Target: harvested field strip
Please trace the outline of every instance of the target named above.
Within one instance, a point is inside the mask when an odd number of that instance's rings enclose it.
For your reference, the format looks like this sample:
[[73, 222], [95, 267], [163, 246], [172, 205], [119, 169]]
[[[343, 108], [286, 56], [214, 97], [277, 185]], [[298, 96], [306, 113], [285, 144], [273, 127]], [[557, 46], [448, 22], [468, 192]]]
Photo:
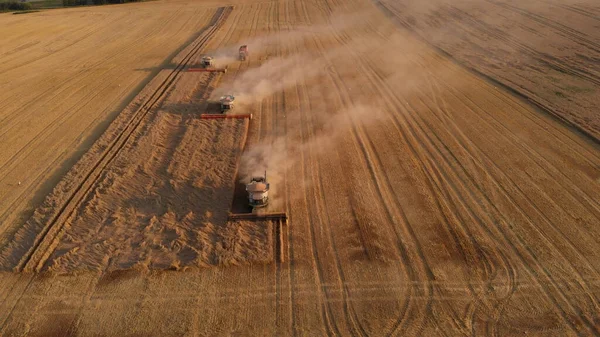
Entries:
[[[330, 220], [324, 211], [327, 207], [321, 197], [324, 193], [323, 184], [319, 172], [322, 168], [319, 163], [318, 150], [316, 144], [307, 146], [306, 150], [302, 150], [302, 171], [301, 175], [303, 184], [300, 188], [303, 192], [303, 201], [304, 209], [300, 212], [292, 206], [291, 211], [293, 222], [294, 229], [302, 223], [298, 219], [307, 219], [310, 236], [310, 246], [318, 279], [318, 289], [323, 292], [324, 298], [320, 302], [320, 317], [328, 335], [353, 334], [357, 332], [348, 317], [347, 293], [343, 291], [340, 304], [336, 299], [339, 294], [334, 294], [329, 288], [323, 288], [323, 284], [336, 284], [341, 288], [343, 276], [340, 269], [338, 253], [335, 242], [331, 241]], [[322, 98], [314, 96], [303, 77], [298, 79], [297, 95], [299, 112], [300, 134], [299, 144], [309, 144], [315, 137], [314, 133], [315, 127], [312, 123], [312, 115], [320, 109]], [[306, 4], [302, 2], [296, 4], [297, 15], [302, 18], [302, 24], [309, 25], [313, 22]], [[292, 54], [301, 51], [295, 45]], [[333, 261], [327, 256], [336, 256]]]
[[[266, 99], [256, 103], [251, 109], [258, 118], [252, 121], [248, 136], [244, 145], [244, 151], [251, 150], [254, 144], [258, 141], [265, 142], [264, 134], [259, 131], [264, 129], [264, 123], [269, 120], [267, 113], [274, 111], [278, 113], [283, 113], [283, 109], [278, 109], [276, 100]], [[273, 2], [256, 12], [258, 14], [252, 17], [251, 29], [247, 36], [240, 36], [237, 41], [241, 42], [256, 39], [259, 33], [264, 34], [267, 32], [273, 33], [274, 25], [278, 20], [273, 16], [279, 14], [279, 3]], [[288, 247], [285, 233], [278, 232], [276, 235], [278, 241], [274, 248], [279, 250], [279, 262], [275, 264], [272, 279], [274, 283], [275, 299], [275, 303], [279, 303], [290, 295], [282, 292], [282, 262], [290, 258], [284, 250]], [[263, 59], [260, 55], [273, 56], [280, 56], [279, 48], [273, 48], [276, 46], [262, 46], [261, 50], [256, 50], [252, 51], [248, 60], [242, 63], [243, 66], [230, 81], [234, 85], [238, 80], [238, 76], [251, 67], [261, 67]], [[290, 334], [293, 326], [293, 310], [286, 314], [284, 310], [278, 304], [274, 314], [274, 320], [280, 324], [278, 331], [288, 331], [280, 334]], [[234, 198], [236, 198], [232, 210], [248, 211], [246, 200], [246, 194], [243, 184], [241, 184], [241, 176], [236, 171], [236, 185]], [[264, 26], [259, 26], [260, 18], [268, 17]], [[279, 231], [283, 228], [288, 229], [282, 222], [279, 226], [273, 227]], [[272, 139], [274, 134], [265, 134]], [[268, 108], [273, 106], [274, 110]]]
[[[67, 221], [69, 224], [67, 229], [60, 234], [60, 237], [64, 237], [71, 241], [75, 238], [77, 234], [73, 234], [76, 230], [77, 223], [81, 221], [78, 214], [87, 213], [87, 209], [94, 209], [96, 213], [100, 210], [98, 204], [101, 200], [101, 196], [107, 194], [112, 185], [116, 184], [115, 180], [112, 176], [111, 172], [106, 172], [102, 178], [103, 182], [97, 185], [95, 195], [89, 198], [85, 202], [85, 207], [82, 206], [75, 217]], [[73, 248], [61, 247], [63, 246], [58, 239], [54, 241], [58, 246], [55, 247], [55, 253], [51, 255], [48, 263], [44, 266], [40, 264], [39, 268], [49, 268], [56, 271], [62, 270], [65, 261], [71, 261], [75, 267], [81, 263], [75, 258], [79, 252], [72, 254], [70, 253], [73, 252], [81, 246], [81, 244], [71, 245]], [[219, 85], [219, 79], [222, 77], [212, 73], [208, 73], [204, 75], [200, 74], [199, 76], [206, 76], [206, 82], [200, 84], [201, 88], [201, 93], [200, 97], [189, 100], [189, 106], [191, 107], [198, 104], [200, 107], [200, 111], [207, 108], [207, 101], [212, 95], [212, 90]], [[159, 128], [162, 135], [171, 135], [168, 137], [177, 137], [171, 140], [165, 139], [166, 143], [159, 146], [171, 149], [179, 149], [177, 144], [184, 143], [177, 135], [183, 133], [184, 128], [177, 132], [168, 131], [171, 126], [169, 124], [175, 123], [174, 119], [169, 122], [165, 117], [160, 117], [162, 119], [168, 124]], [[157, 138], [151, 134], [145, 135], [145, 133], [157, 128], [153, 126], [149, 126], [146, 124], [142, 129], [142, 133], [134, 138], [131, 142], [137, 144], [142, 142], [140, 136], [155, 138]], [[222, 132], [229, 129], [221, 127], [221, 123], [203, 124], [209, 127], [218, 129], [213, 130], [217, 135], [222, 133], [235, 135], [238, 133], [233, 133], [230, 131]], [[165, 173], [169, 172], [172, 168], [170, 165], [169, 168], [160, 166], [153, 169], [149, 167], [144, 168], [145, 171], [151, 172]], [[169, 103], [163, 107], [167, 112], [171, 109], [175, 108], [179, 111], [188, 111], [188, 107], [184, 105], [185, 109], [184, 110], [178, 105], [180, 104], [172, 105]], [[187, 120], [182, 120], [179, 122], [180, 128], [186, 125], [185, 128], [189, 128], [191, 120], [188, 117]], [[158, 159], [153, 155], [152, 160], [162, 161], [166, 164], [169, 162], [162, 159]], [[174, 91], [179, 92], [178, 97], [187, 90], [178, 89]], [[116, 166], [122, 166], [122, 160], [116, 162]], [[154, 123], [159, 117], [153, 117], [151, 122]], [[110, 249], [117, 252], [120, 250], [113, 247]], [[96, 233], [96, 238], [103, 235], [99, 233]], [[276, 255], [282, 255], [282, 251], [278, 251]], [[239, 71], [239, 70], [233, 73], [234, 78]], [[204, 153], [204, 149], [201, 145], [200, 147]], [[216, 237], [211, 240], [214, 241], [218, 239]], [[191, 83], [188, 79], [185, 83]], [[206, 90], [202, 89], [206, 85]], [[164, 114], [159, 111], [159, 115]], [[206, 263], [210, 264], [212, 262], [209, 261]], [[213, 214], [216, 220], [217, 216]], [[108, 230], [105, 227], [103, 231]], [[283, 244], [280, 241], [278, 245]], [[190, 116], [186, 112], [186, 116]], [[277, 232], [277, 236], [281, 233]], [[183, 94], [188, 96], [190, 94]], [[97, 264], [95, 262], [92, 266]], [[123, 216], [127, 216], [125, 213]]]
[[[92, 197], [85, 201], [67, 226], [55, 251], [44, 268], [59, 272], [83, 269], [111, 270], [132, 268], [167, 269], [184, 269], [191, 266], [203, 266], [235, 264], [248, 262], [261, 263], [273, 262], [271, 230], [260, 223], [244, 222], [228, 223], [225, 207], [220, 211], [207, 207], [212, 204], [227, 205], [231, 201], [230, 174], [239, 152], [239, 143], [246, 131], [248, 121], [205, 121], [198, 118], [196, 113], [185, 113], [180, 109], [172, 109], [170, 103], [180, 101], [188, 92], [183, 89], [193, 83], [197, 76], [186, 76], [176, 87], [152, 120], [132, 139], [132, 143], [107, 170], [106, 178], [99, 183]], [[88, 223], [98, 223], [93, 228]]]
[[[283, 300], [285, 304], [277, 313], [279, 321], [285, 323], [278, 328], [285, 334], [298, 333], [298, 325], [309, 320], [319, 327], [319, 331], [332, 335], [335, 328], [330, 321], [332, 314], [331, 310], [327, 308], [327, 301], [322, 300], [320, 295], [311, 307], [315, 313], [315, 317], [307, 317], [298, 309], [303, 297], [297, 287], [299, 283], [308, 282], [308, 288], [321, 294], [322, 270], [317, 260], [315, 265], [311, 262], [311, 269], [315, 271], [315, 278], [286, 266], [298, 265], [297, 259], [304, 259], [312, 253], [301, 246], [297, 246], [293, 243], [305, 241], [302, 232], [307, 229], [307, 223], [301, 220], [308, 214], [308, 210], [299, 205], [295, 190], [304, 189], [304, 173], [289, 173], [285, 170], [279, 170], [284, 180], [285, 209], [289, 212], [291, 226], [289, 237], [290, 242], [289, 251], [290, 263], [277, 270], [278, 274], [277, 279], [279, 291], [278, 297]], [[265, 121], [254, 130], [256, 140], [260, 139], [267, 144], [272, 144], [273, 139], [298, 130], [297, 120], [294, 120], [292, 113], [296, 112], [301, 105], [299, 96], [295, 92], [299, 87], [295, 87], [286, 90], [284, 95], [276, 93], [271, 103], [265, 102], [264, 108], [261, 113], [261, 118], [270, 120], [269, 125]], [[285, 15], [284, 21], [287, 25], [285, 31], [292, 31], [295, 21], [304, 18], [298, 14], [300, 3], [296, 2], [287, 2], [282, 4]], [[284, 57], [294, 54], [296, 48], [291, 49], [288, 42], [282, 39], [280, 48], [269, 48], [275, 53]], [[295, 140], [300, 144], [304, 142], [299, 134]], [[298, 156], [303, 156], [303, 152], [292, 152]], [[283, 141], [287, 149], [288, 141], [285, 137]], [[298, 241], [294, 240], [294, 233], [298, 233]], [[305, 165], [298, 165], [300, 171]], [[266, 127], [271, 124], [271, 129]], [[299, 250], [294, 249], [295, 245]]]
[[[273, 24], [277, 22], [275, 16], [279, 11], [279, 4], [275, 2], [261, 4], [255, 4], [249, 7], [253, 9], [252, 14], [247, 15], [250, 26], [248, 33], [242, 24], [238, 25], [238, 34], [233, 40], [238, 43], [245, 41], [251, 41], [256, 38], [259, 32], [263, 34], [268, 32], [275, 33]], [[268, 142], [263, 136], [272, 139], [272, 135], [268, 133], [261, 133], [260, 129], [273, 130], [269, 127], [269, 112], [276, 111], [281, 114], [284, 110], [276, 108], [278, 100], [274, 99], [263, 99], [250, 106], [243, 105], [246, 112], [252, 112], [254, 120], [251, 122], [248, 136], [244, 146], [245, 150], [251, 149], [257, 141]], [[231, 85], [235, 90], [235, 85], [239, 80], [240, 75], [252, 67], [260, 67], [265, 57], [280, 56], [277, 46], [268, 45], [252, 50], [249, 59], [241, 63], [234, 73], [229, 73], [224, 77], [223, 88], [227, 88]], [[240, 176], [236, 171], [236, 184], [232, 212], [249, 212], [247, 205], [245, 187], [240, 181]], [[277, 304], [288, 295], [281, 293], [282, 284], [281, 263], [276, 263], [273, 277]], [[281, 329], [286, 330], [285, 326], [289, 326], [288, 332], [293, 325], [289, 322], [286, 313], [278, 307], [275, 313], [275, 320], [282, 323]], [[278, 233], [279, 241], [274, 248], [288, 247], [285, 233]], [[278, 251], [282, 259], [288, 259], [286, 251]], [[227, 43], [224, 48], [229, 48]], [[262, 21], [265, 17], [269, 17]]]
[[[355, 218], [353, 222], [356, 224], [358, 233], [360, 233], [362, 249], [369, 258], [375, 260], [381, 259], [385, 260], [390, 258], [387, 252], [379, 246], [377, 231], [382, 229], [376, 229], [372, 227], [372, 223], [381, 223], [381, 216], [360, 206], [360, 201], [355, 201], [353, 212], [354, 217], [362, 213], [368, 214], [367, 221]], [[359, 320], [351, 298], [353, 297], [351, 289], [345, 285], [348, 278], [345, 274], [340, 259], [340, 253], [336, 248], [336, 241], [334, 235], [334, 230], [329, 230], [329, 239], [335, 252], [337, 268], [342, 285], [344, 289], [343, 295], [345, 315], [353, 334], [363, 335], [369, 335]], [[328, 60], [329, 68], [329, 80], [334, 84], [343, 109], [347, 109], [353, 103], [352, 100], [348, 100], [347, 90], [344, 86], [343, 81], [334, 67], [335, 62], [332, 60]], [[354, 137], [354, 141], [358, 146], [362, 156], [367, 156], [365, 146], [361, 138], [357, 133], [356, 125], [352, 122], [351, 129]], [[376, 164], [371, 160], [362, 160], [361, 166], [367, 169], [361, 175], [369, 175], [373, 176], [373, 168], [371, 163]], [[376, 200], [382, 204], [387, 206], [382, 195], [380, 190], [374, 191], [371, 189], [369, 199]], [[331, 190], [331, 187], [325, 188], [323, 183], [323, 179], [319, 175], [319, 194], [326, 195], [326, 190]], [[315, 37], [315, 43], [325, 56], [326, 51], [319, 39]], [[330, 212], [326, 212], [328, 219], [327, 228], [335, 228], [336, 226], [330, 222], [329, 217]], [[323, 210], [335, 209], [336, 207], [329, 206], [324, 203]], [[391, 216], [388, 209], [386, 209], [387, 220], [391, 222]], [[352, 180], [358, 185], [358, 179], [355, 175]], [[410, 301], [410, 296], [408, 293], [404, 300]], [[313, 124], [308, 124], [309, 129], [314, 129]], [[402, 256], [402, 247], [400, 247], [400, 255]], [[316, 171], [331, 171], [319, 169]], [[396, 260], [396, 255], [391, 259]], [[399, 317], [404, 317], [402, 313]], [[354, 118], [350, 115], [349, 119]]]
[[[479, 4], [469, 3], [458, 4], [444, 1], [437, 2], [428, 8], [420, 8], [398, 1], [375, 2], [385, 11], [389, 11], [401, 25], [451, 58], [475, 71], [489, 80], [532, 102], [546, 112], [598, 142], [598, 126], [593, 114], [599, 103], [597, 93], [600, 87], [600, 72], [593, 65], [600, 57], [600, 44], [596, 42], [600, 36], [591, 15], [594, 7], [587, 7], [584, 11], [581, 6], [554, 3], [538, 6], [537, 2], [514, 4], [501, 1], [487, 1]], [[555, 14], [564, 12], [565, 8], [572, 11], [564, 16]], [[550, 45], [543, 41], [554, 41]]]
[[[437, 133], [432, 133], [435, 134]], [[426, 132], [425, 134], [427, 134]], [[449, 89], [449, 88], [448, 87], [448, 89]], [[438, 133], [439, 135], [439, 132]], [[483, 134], [483, 133], [482, 132], [482, 134]], [[447, 198], [446, 197], [446, 199], [447, 199]], [[589, 290], [588, 289], [588, 291], [589, 291]]]
[[[4, 246], [16, 231], [33, 213], [33, 206], [40, 205], [65, 172], [83, 153], [116, 115], [157, 71], [156, 68], [141, 69], [162, 62], [207, 22], [215, 11], [210, 8], [183, 6], [179, 4], [158, 12], [147, 11], [137, 5], [127, 6], [114, 12], [107, 7], [84, 8], [54, 11], [52, 16], [35, 12], [31, 18], [21, 19], [4, 16], [0, 36], [11, 39], [24, 29], [32, 43], [13, 41], [2, 42], [3, 50], [10, 53], [9, 58], [14, 57], [31, 62], [21, 68], [12, 62], [0, 62], [0, 68], [7, 71], [0, 76], [0, 86], [5, 89], [0, 94], [0, 134], [0, 167], [0, 246]], [[62, 24], [69, 17], [69, 25]], [[117, 30], [120, 38], [113, 38]]]
[[[378, 238], [377, 232], [382, 230], [382, 228], [375, 228], [370, 224], [366, 226], [360, 224], [365, 220], [356, 218], [357, 213], [361, 215], [367, 211], [356, 203], [353, 206], [352, 214], [355, 218], [353, 222], [358, 226], [357, 230], [361, 235], [360, 241], [363, 245], [362, 249], [370, 259], [374, 260], [391, 258], [385, 248], [382, 250], [381, 238]], [[360, 321], [359, 316], [354, 307], [353, 294], [352, 287], [344, 286], [344, 296], [349, 298], [344, 302], [346, 319], [351, 323], [350, 327], [354, 330], [356, 334], [368, 334], [365, 328]], [[335, 85], [336, 91], [340, 95], [338, 101], [342, 103], [343, 109], [353, 105], [348, 90], [339, 74], [335, 69], [333, 60], [328, 60], [329, 79]], [[354, 134], [354, 141], [357, 145], [361, 154], [367, 159], [362, 161], [362, 166], [367, 171], [360, 175], [373, 175], [374, 168], [370, 163], [377, 164], [373, 160], [372, 154], [368, 154], [367, 146], [362, 138], [358, 134], [357, 124], [351, 123]], [[397, 332], [401, 325], [411, 325], [410, 320], [404, 316], [408, 307], [412, 302], [409, 289], [407, 289], [408, 293], [399, 297], [405, 299], [403, 307], [397, 317], [396, 321], [392, 325], [390, 334]], [[408, 253], [400, 242], [399, 250], [396, 254], [403, 257], [404, 266], [410, 268], [410, 259], [404, 254]], [[387, 202], [383, 202], [387, 210], [388, 218], [387, 220], [389, 224], [399, 217], [397, 212], [392, 216]], [[382, 193], [377, 177], [375, 177], [376, 187], [377, 192], [370, 192], [376, 194], [380, 200], [386, 200]], [[377, 223], [379, 218], [375, 213], [367, 212], [369, 221]], [[342, 217], [341, 213], [336, 215], [337, 223], [330, 228], [337, 228]], [[322, 43], [316, 37], [315, 40], [320, 47], [321, 53], [325, 54], [325, 50], [322, 46]], [[361, 184], [358, 177], [352, 177], [353, 185]], [[352, 277], [343, 277], [344, 280], [351, 279], [355, 279], [359, 276], [351, 273]], [[337, 209], [341, 206], [336, 204], [336, 207], [327, 207], [328, 210]], [[348, 194], [365, 193], [356, 191], [347, 191]], [[329, 15], [328, 9], [324, 9], [325, 16]], [[386, 214], [386, 210], [380, 210], [381, 214]], [[331, 35], [335, 36], [336, 32], [332, 30]], [[340, 235], [336, 235], [336, 241], [339, 240]], [[403, 242], [396, 231], [396, 236]], [[342, 45], [347, 44], [338, 39]], [[343, 274], [343, 270], [340, 266], [340, 273]], [[420, 325], [416, 325], [415, 328], [420, 329]], [[351, 54], [353, 48], [348, 48]], [[326, 110], [336, 110], [334, 107]], [[331, 185], [326, 190], [332, 190]], [[343, 70], [342, 73], [347, 73], [347, 70]], [[326, 172], [331, 170], [319, 170]], [[400, 258], [396, 256], [392, 260]], [[363, 62], [356, 62], [357, 65]], [[337, 199], [333, 196], [332, 200]], [[333, 237], [330, 239], [335, 242]], [[348, 117], [352, 120], [352, 116]], [[401, 274], [403, 270], [399, 270]], [[342, 284], [346, 284], [345, 280]], [[345, 69], [341, 67], [338, 69]]]
[[[158, 87], [150, 97], [137, 111], [126, 125], [123, 132], [113, 140], [77, 186], [71, 190], [71, 195], [67, 198], [65, 203], [56, 214], [44, 215], [49, 221], [36, 235], [31, 245], [14, 268], [18, 270], [39, 270], [47, 257], [51, 246], [56, 244], [55, 239], [61, 229], [63, 224], [100, 177], [103, 170], [117, 155], [151, 109], [159, 103], [186, 65], [204, 46], [226, 19], [232, 9], [223, 7], [218, 10], [203, 35], [194, 43], [183, 59]], [[2, 257], [7, 258], [7, 254], [13, 258], [18, 255], [10, 246], [2, 253]], [[32, 223], [40, 219], [32, 219], [22, 229], [31, 230], [30, 226], [36, 226]], [[28, 245], [28, 243], [19, 242], [20, 245]], [[24, 235], [19, 232], [18, 237]]]
[[[397, 252], [401, 258], [411, 280], [414, 284], [428, 284], [427, 280], [432, 280], [433, 276], [408, 220], [394, 193], [387, 174], [381, 170], [383, 167], [381, 159], [375, 150], [374, 142], [365, 131], [361, 123], [351, 116], [354, 141], [359, 145], [362, 159], [362, 165], [369, 171], [365, 174], [370, 176], [374, 184], [373, 199], [377, 199], [384, 208], [382, 214], [386, 214], [387, 218], [385, 222], [391, 225], [391, 232], [395, 237]], [[405, 307], [391, 327], [390, 335], [410, 333], [414, 333], [406, 327], [410, 326], [417, 331], [422, 329], [426, 313], [430, 310], [431, 300], [427, 300], [425, 304], [419, 302], [419, 306], [425, 306], [421, 312], [414, 307], [415, 302], [411, 297], [417, 295], [417, 289], [410, 289], [411, 291], [405, 295], [406, 301]], [[361, 104], [354, 100], [348, 87], [344, 82], [338, 72], [333, 70], [330, 73], [336, 86], [337, 92], [341, 95], [340, 101], [350, 105]], [[349, 45], [352, 41], [346, 33], [333, 31], [332, 33], [341, 45], [348, 45], [348, 53], [354, 57], [356, 64], [363, 69], [363, 62], [359, 62], [360, 57]], [[423, 288], [423, 293], [419, 296], [431, 297], [435, 290], [431, 285]], [[365, 76], [370, 77], [373, 69], [365, 69]], [[395, 223], [403, 223], [403, 229], [400, 231]], [[416, 256], [411, 256], [411, 252], [416, 250]], [[419, 316], [414, 315], [415, 311], [423, 314]], [[415, 265], [414, 260], [419, 261], [419, 265]], [[412, 316], [406, 316], [410, 312], [414, 312]]]
[[[216, 48], [233, 49], [233, 46], [245, 39], [254, 39], [259, 31], [258, 23], [261, 17], [261, 12], [265, 10], [261, 4], [251, 6], [252, 12], [248, 15], [241, 15], [245, 12], [241, 11], [239, 17], [248, 18], [245, 20], [237, 21], [232, 25], [227, 34], [228, 38], [223, 40], [221, 45]], [[260, 66], [260, 62], [254, 58], [250, 58], [238, 65], [234, 65], [235, 69], [226, 74], [220, 88], [222, 94], [232, 94], [228, 91], [239, 78], [239, 76], [252, 67]], [[235, 172], [235, 188], [231, 210], [232, 213], [244, 213], [250, 211], [247, 204], [245, 186], [240, 180], [239, 171], [239, 162]], [[248, 149], [248, 144], [253, 142], [253, 125], [258, 123], [260, 114], [260, 107], [257, 107], [258, 103], [250, 106], [246, 105], [243, 106], [244, 111], [237, 113], [247, 113], [252, 114], [253, 121], [251, 123], [247, 134], [242, 143], [242, 148], [244, 152]], [[247, 28], [247, 36], [245, 34]], [[231, 33], [236, 32], [236, 34]]]

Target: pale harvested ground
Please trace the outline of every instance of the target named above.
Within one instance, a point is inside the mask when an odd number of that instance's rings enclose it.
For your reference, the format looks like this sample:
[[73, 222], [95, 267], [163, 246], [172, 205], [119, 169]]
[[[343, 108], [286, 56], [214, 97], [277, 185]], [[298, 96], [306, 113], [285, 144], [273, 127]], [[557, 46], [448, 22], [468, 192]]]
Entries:
[[[181, 272], [118, 272], [102, 276], [90, 272], [67, 276], [0, 273], [1, 299], [0, 315], [1, 333], [37, 335], [145, 335], [168, 336], [193, 335], [396, 335], [403, 336], [492, 335], [581, 336], [598, 335], [598, 298], [600, 194], [600, 155], [598, 147], [512, 96], [457, 66], [394, 25], [374, 5], [362, 0], [332, 2], [268, 2], [237, 6], [209, 48], [239, 44], [253, 36], [313, 24], [314, 29], [298, 40], [285, 35], [252, 54], [249, 63], [231, 63], [229, 72], [215, 82], [222, 88], [241, 79], [269, 78], [272, 82], [263, 83], [264, 100], [248, 105], [256, 117], [250, 127], [248, 149], [263, 154], [277, 185], [278, 206], [287, 210], [290, 217], [288, 262], [231, 267], [212, 267]], [[165, 104], [148, 118], [134, 146], [140, 153], [116, 161], [109, 169], [128, 171], [145, 152], [151, 154], [146, 171], [134, 176], [114, 191], [99, 188], [81, 206], [71, 226], [102, 231], [102, 221], [92, 221], [94, 202], [112, 204], [126, 203], [135, 185], [150, 177], [163, 187], [177, 180], [186, 191], [202, 191], [193, 180], [220, 174], [234, 176], [232, 169], [199, 173], [201, 177], [185, 180], [185, 173], [174, 169], [180, 161], [170, 157], [166, 171], [150, 169], [165, 153], [176, 157], [178, 146], [149, 148], [173, 132], [159, 121], [190, 119], [182, 138], [202, 125], [189, 109], [186, 93], [195, 74], [185, 74], [169, 97], [186, 100], [179, 105]], [[271, 69], [282, 63], [275, 59], [305, 52], [317, 56], [290, 63], [297, 72], [284, 67], [286, 81], [277, 81], [280, 75], [248, 70], [267, 63]], [[359, 24], [349, 16], [323, 24], [332, 9], [360, 13], [368, 17]], [[210, 158], [221, 155], [201, 146], [220, 126], [199, 138], [189, 157], [197, 154]], [[194, 214], [226, 212], [200, 203]], [[90, 249], [80, 230], [74, 237], [83, 249]], [[109, 224], [135, 239], [137, 231]], [[189, 198], [189, 194], [166, 193], [174, 197]], [[58, 246], [71, 243], [64, 234]], [[169, 250], [155, 255], [157, 259], [168, 256]], [[186, 232], [202, 232], [201, 224]], [[288, 150], [270, 154], [269, 148]], [[173, 221], [175, 226], [185, 226], [185, 221]], [[104, 250], [109, 258], [120, 256]]]
[[23, 15], [1, 14], [0, 19], [0, 113], [0, 242], [31, 214], [30, 204], [40, 202], [77, 158], [106, 127], [106, 122], [114, 118], [145, 84], [149, 76], [154, 75], [162, 62], [184, 45], [208, 22], [215, 9], [193, 2], [152, 3], [126, 5], [116, 9], [110, 6], [48, 11]]
[[203, 89], [209, 85], [209, 75], [197, 73], [179, 81], [160, 109], [155, 112], [107, 172], [106, 178], [87, 201], [85, 206], [69, 223], [60, 244], [56, 248], [46, 264], [49, 271], [60, 272], [86, 270], [110, 271], [117, 269], [177, 269], [188, 266], [230, 265], [273, 262], [271, 227], [261, 222], [227, 222], [227, 211], [231, 205], [236, 166], [247, 130], [248, 120], [207, 121], [196, 118], [209, 94]]
[[594, 0], [568, 1], [561, 0], [553, 1], [530, 0], [526, 1], [489, 1], [467, 0], [457, 1], [435, 0], [412, 2], [386, 0], [381, 2], [389, 7], [397, 16], [402, 25], [407, 27], [434, 45], [446, 51], [462, 63], [500, 81], [561, 117], [571, 122], [600, 140], [600, 3]]

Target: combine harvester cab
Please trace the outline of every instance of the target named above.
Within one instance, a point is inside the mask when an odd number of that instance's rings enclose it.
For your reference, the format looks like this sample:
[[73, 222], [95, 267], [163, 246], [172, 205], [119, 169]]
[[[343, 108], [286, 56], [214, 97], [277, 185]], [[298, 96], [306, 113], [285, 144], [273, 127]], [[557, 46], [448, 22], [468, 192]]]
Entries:
[[201, 67], [199, 68], [189, 68], [188, 71], [191, 72], [219, 72], [226, 73], [227, 71], [227, 65], [223, 68], [216, 68], [214, 65], [214, 58], [210, 56], [203, 56], [201, 60]]
[[263, 208], [267, 206], [269, 201], [268, 196], [270, 185], [266, 179], [266, 171], [264, 177], [253, 177], [250, 183], [246, 184], [246, 190], [248, 193], [248, 198], [249, 204], [253, 209], [253, 213], [255, 212], [254, 210], [258, 208]]
[[221, 111], [222, 113], [226, 113], [231, 110], [233, 109], [234, 105], [235, 97], [232, 95], [225, 95], [220, 98], [220, 105]]
[[219, 103], [221, 113], [203, 114], [201, 116], [202, 119], [226, 119], [235, 118], [242, 119], [247, 118], [252, 119], [252, 114], [230, 114], [229, 112], [234, 108], [234, 104], [235, 98], [233, 95], [225, 95], [220, 98]]
[[214, 65], [214, 59], [210, 56], [204, 56], [201, 63], [204, 68], [212, 68]]
[[284, 212], [267, 212], [266, 210], [269, 203], [269, 196], [270, 184], [267, 179], [266, 172], [264, 176], [253, 177], [250, 182], [246, 184], [246, 188], [248, 204], [252, 209], [252, 213], [229, 214], [229, 220], [255, 220], [260, 221], [269, 220], [282, 221], [287, 223], [287, 214]]
[[239, 49], [239, 58], [241, 61], [245, 61], [248, 55], [248, 52], [247, 45], [242, 45]]

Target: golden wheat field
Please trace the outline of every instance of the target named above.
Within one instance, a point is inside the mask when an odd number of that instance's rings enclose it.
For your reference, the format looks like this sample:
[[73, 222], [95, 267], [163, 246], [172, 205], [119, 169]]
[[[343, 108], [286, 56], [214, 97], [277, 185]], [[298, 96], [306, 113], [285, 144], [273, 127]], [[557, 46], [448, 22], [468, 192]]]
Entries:
[[[141, 3], [48, 10], [24, 15], [0, 14], [0, 336], [600, 336], [600, 147], [598, 139], [600, 83], [600, 5], [591, 1], [571, 2], [348, 0], [212, 1], [164, 0]], [[248, 213], [244, 185], [251, 177], [266, 171], [271, 185], [268, 212], [286, 213], [286, 217], [236, 218], [229, 213]], [[252, 114], [252, 118], [204, 119], [203, 114], [217, 114], [216, 99], [229, 93], [236, 96], [235, 114]], [[204, 55], [212, 55], [219, 72], [195, 71]], [[238, 58], [238, 46], [246, 44], [250, 53], [245, 61]]]

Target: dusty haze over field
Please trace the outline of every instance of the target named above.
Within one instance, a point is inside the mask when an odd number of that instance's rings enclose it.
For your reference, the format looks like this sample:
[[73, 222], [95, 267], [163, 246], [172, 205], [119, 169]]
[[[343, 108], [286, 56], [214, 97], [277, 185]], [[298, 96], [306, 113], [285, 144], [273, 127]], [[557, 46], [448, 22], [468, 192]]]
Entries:
[[[216, 1], [164, 0], [133, 4], [63, 9], [18, 15], [0, 14], [0, 149], [0, 336], [229, 336], [233, 335], [440, 336], [591, 336], [600, 334], [598, 323], [600, 263], [600, 149], [594, 137], [598, 135], [600, 6], [593, 2], [297, 0], [267, 1], [236, 0], [229, 6]], [[286, 218], [238, 219], [229, 212], [249, 212], [243, 183], [266, 170], [272, 186], [270, 212], [286, 212]], [[200, 114], [216, 112], [216, 100], [225, 93], [237, 96], [234, 113], [252, 113], [253, 119], [202, 119]], [[203, 55], [213, 55], [226, 73], [186, 72], [198, 66]], [[248, 60], [237, 60], [238, 47], [248, 44]]]

